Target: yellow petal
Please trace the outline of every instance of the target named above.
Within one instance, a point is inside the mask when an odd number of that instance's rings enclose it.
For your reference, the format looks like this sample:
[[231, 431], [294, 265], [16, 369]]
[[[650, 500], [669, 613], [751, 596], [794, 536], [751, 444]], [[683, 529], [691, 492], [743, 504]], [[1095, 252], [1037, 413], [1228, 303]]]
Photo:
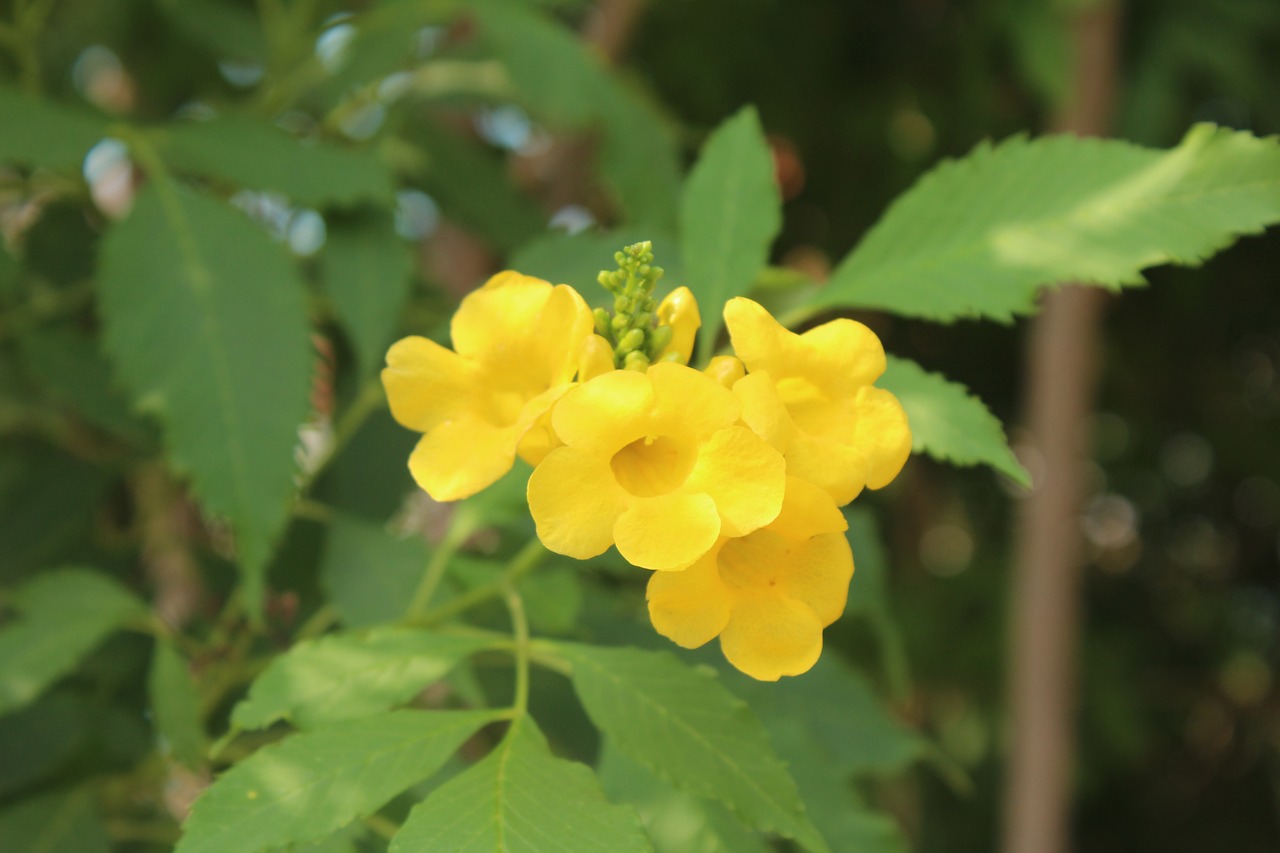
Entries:
[[828, 492], [808, 481], [794, 476], [788, 476], [782, 508], [777, 518], [768, 525], [768, 529], [793, 540], [802, 541], [816, 535], [831, 533], [843, 533], [847, 528], [847, 521]]
[[536, 525], [538, 536], [546, 547], [554, 552], [579, 559], [587, 559], [601, 554], [613, 544], [613, 529], [631, 499], [618, 486], [607, 462], [573, 447], [562, 447], [550, 452], [534, 470], [528, 483], [527, 494], [530, 511]]
[[675, 572], [656, 572], [650, 576], [646, 594], [651, 621], [658, 632], [684, 648], [696, 648], [716, 637], [729, 621], [731, 609], [729, 592], [721, 581], [715, 568], [714, 550], [684, 570]]
[[599, 335], [593, 334], [585, 340], [579, 362], [578, 375], [578, 381], [582, 383], [615, 369], [613, 349], [607, 340]]
[[715, 432], [701, 448], [697, 460], [684, 485], [683, 491], [691, 493], [705, 493], [713, 499], [722, 521], [721, 534], [732, 537], [742, 536], [773, 521], [781, 509], [785, 487], [785, 464], [782, 455], [745, 427], [734, 426]]
[[[744, 362], [749, 372], [764, 371], [777, 372], [784, 360], [784, 345], [790, 332], [783, 327], [758, 303], [742, 297], [735, 297], [726, 303], [723, 313], [725, 324], [730, 334], [731, 343], [736, 355]], [[777, 375], [787, 375], [785, 371]]]
[[486, 364], [500, 363], [510, 357], [513, 342], [524, 339], [534, 329], [552, 291], [552, 285], [548, 282], [511, 271], [495, 274], [481, 287], [464, 297], [451, 322], [451, 337], [455, 350], [464, 357]]
[[525, 340], [530, 343], [528, 358], [539, 382], [549, 387], [569, 383], [577, 371], [584, 345], [591, 336], [594, 323], [590, 309], [583, 298], [569, 285], [557, 285], [552, 290], [541, 310], [534, 325], [525, 331]]
[[469, 408], [477, 386], [478, 378], [475, 367], [455, 353], [425, 338], [414, 336], [397, 341], [387, 353], [387, 367], [382, 371], [381, 376], [393, 417], [404, 427], [423, 432]]
[[770, 374], [764, 371], [749, 374], [733, 385], [733, 392], [742, 405], [742, 420], [759, 436], [777, 450], [785, 454], [789, 448], [796, 432], [796, 425], [778, 393]]
[[701, 325], [700, 315], [696, 299], [687, 287], [679, 287], [667, 295], [658, 306], [656, 313], [660, 324], [672, 327], [673, 338], [660, 355], [660, 359], [664, 359], [673, 354], [677, 356], [679, 363], [687, 364], [691, 357], [697, 332]]
[[[811, 361], [814, 381], [827, 387], [831, 393], [848, 393], [859, 387], [872, 384], [886, 369], [886, 357], [880, 340], [868, 327], [854, 320], [841, 318], [818, 326], [797, 337]], [[819, 380], [818, 376], [823, 376], [826, 381]]]
[[468, 497], [491, 485], [509, 471], [514, 461], [515, 447], [519, 437], [515, 429], [496, 427], [476, 418], [466, 417], [436, 425], [419, 441], [409, 459], [409, 468], [417, 484], [437, 501], [453, 501]]
[[722, 356], [713, 357], [704, 371], [707, 375], [725, 387], [730, 388], [745, 375], [745, 367], [739, 359], [733, 356]]
[[648, 432], [654, 399], [653, 386], [645, 374], [629, 370], [613, 370], [575, 387], [563, 397], [555, 407], [552, 422], [556, 434], [568, 445], [610, 455]]
[[[619, 553], [633, 565], [651, 570], [666, 571], [683, 569], [705, 555], [717, 541], [721, 525], [714, 501], [705, 494], [673, 494], [656, 497], [636, 499], [618, 519], [612, 531]], [[593, 501], [595, 496], [587, 495]]]
[[809, 670], [820, 657], [822, 646], [822, 624], [812, 610], [801, 601], [766, 592], [736, 596], [729, 622], [720, 635], [722, 651], [730, 663], [751, 677], [765, 681], [775, 681], [783, 675], [799, 675]]
[[804, 603], [811, 609], [824, 627], [836, 621], [843, 612], [847, 601], [849, 584], [854, 572], [853, 556], [847, 539], [843, 533], [827, 533], [815, 536], [806, 541], [798, 556], [781, 577], [781, 588], [785, 595]]
[[648, 368], [646, 375], [652, 384], [654, 395], [653, 417], [654, 427], [659, 433], [676, 434], [703, 439], [717, 431], [738, 422], [741, 406], [732, 392], [701, 372], [683, 365], [671, 363], [659, 363]]
[[869, 387], [860, 390], [855, 400], [855, 416], [852, 442], [866, 457], [868, 462], [867, 487], [874, 489], [881, 488], [893, 480], [902, 468], [911, 451], [912, 438], [905, 412], [895, 396], [884, 389]]
[[856, 447], [821, 437], [816, 437], [797, 431], [785, 455], [788, 474], [808, 481], [826, 490], [840, 507], [851, 501], [859, 494], [866, 483], [868, 467], [866, 459]]
[[517, 424], [517, 430], [522, 434], [516, 449], [521, 458], [535, 466], [552, 450], [563, 445], [551, 427], [551, 413], [556, 402], [571, 389], [571, 385], [566, 384], [554, 387], [526, 403]]

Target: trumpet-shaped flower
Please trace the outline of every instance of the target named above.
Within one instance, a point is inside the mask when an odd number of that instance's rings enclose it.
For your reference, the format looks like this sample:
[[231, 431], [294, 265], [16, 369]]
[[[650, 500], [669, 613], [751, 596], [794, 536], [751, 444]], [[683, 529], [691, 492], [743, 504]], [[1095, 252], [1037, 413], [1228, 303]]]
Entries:
[[732, 665], [756, 679], [773, 681], [784, 675], [797, 675], [809, 670], [821, 655], [823, 628], [835, 621], [844, 610], [853, 569], [853, 557], [844, 534], [847, 524], [828, 493], [807, 481], [788, 476], [782, 511], [772, 523], [742, 537], [720, 539], [713, 549], [684, 571], [656, 573], [650, 578], [647, 594], [650, 617], [657, 631], [685, 648], [697, 648], [719, 635], [723, 653]]
[[576, 386], [559, 400], [552, 413], [552, 427], [564, 446], [551, 451], [533, 472], [528, 485], [528, 501], [541, 540], [551, 550], [580, 559], [597, 556], [615, 543], [622, 556], [635, 565], [654, 570], [679, 570], [703, 556], [722, 535], [742, 536], [773, 521], [781, 507], [785, 481], [783, 456], [738, 421], [742, 410], [732, 392], [704, 374], [680, 364], [666, 362], [653, 365], [645, 371], [614, 370]]
[[891, 482], [907, 460], [912, 440], [905, 412], [893, 394], [872, 385], [887, 366], [880, 340], [865, 325], [849, 319], [836, 319], [799, 335], [787, 330], [754, 301], [738, 297], [727, 302], [723, 315], [736, 353], [749, 372], [732, 387], [743, 404], [743, 421], [787, 457], [787, 472], [825, 488], [840, 506], [850, 501], [865, 487], [877, 489]]
[[502, 272], [464, 298], [450, 325], [454, 351], [419, 336], [404, 338], [390, 348], [382, 378], [393, 416], [400, 424], [424, 434], [410, 457], [409, 468], [417, 483], [436, 500], [450, 501], [468, 497], [498, 480], [512, 465], [517, 452], [534, 465], [558, 443], [545, 424], [545, 415], [570, 386], [593, 323], [589, 308], [576, 290], [512, 272]]

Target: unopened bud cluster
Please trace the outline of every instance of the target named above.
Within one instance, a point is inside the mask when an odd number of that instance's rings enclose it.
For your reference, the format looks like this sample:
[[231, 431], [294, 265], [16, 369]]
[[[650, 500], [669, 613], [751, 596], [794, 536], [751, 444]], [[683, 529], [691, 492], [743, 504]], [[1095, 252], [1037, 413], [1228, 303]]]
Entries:
[[644, 241], [627, 247], [613, 255], [619, 269], [599, 272], [598, 282], [615, 296], [613, 315], [601, 307], [594, 310], [595, 331], [613, 346], [615, 367], [643, 371], [652, 363], [659, 361], [672, 339], [673, 330], [667, 325], [655, 325], [657, 306], [652, 294], [664, 273], [663, 268], [652, 265], [653, 257], [651, 241]]

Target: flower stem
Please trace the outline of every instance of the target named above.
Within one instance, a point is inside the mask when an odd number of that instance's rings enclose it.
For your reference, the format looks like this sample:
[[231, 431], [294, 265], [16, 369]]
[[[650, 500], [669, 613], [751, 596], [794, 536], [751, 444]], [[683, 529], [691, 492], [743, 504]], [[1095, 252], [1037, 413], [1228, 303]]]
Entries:
[[416, 620], [424, 616], [433, 597], [444, 577], [450, 561], [457, 551], [476, 529], [477, 521], [474, 515], [463, 509], [454, 513], [448, 530], [429, 560], [426, 569], [406, 611], [406, 618]]
[[503, 591], [504, 599], [511, 617], [515, 643], [514, 647], [516, 676], [513, 710], [517, 717], [526, 713], [528, 704], [530, 665], [530, 641], [529, 628], [522, 598], [512, 584], [508, 583]]
[[430, 627], [450, 619], [480, 604], [503, 595], [507, 587], [515, 587], [523, 577], [539, 565], [549, 552], [535, 536], [510, 561], [504, 574], [499, 578], [476, 587], [440, 605], [417, 616], [407, 614], [405, 622], [420, 627]]

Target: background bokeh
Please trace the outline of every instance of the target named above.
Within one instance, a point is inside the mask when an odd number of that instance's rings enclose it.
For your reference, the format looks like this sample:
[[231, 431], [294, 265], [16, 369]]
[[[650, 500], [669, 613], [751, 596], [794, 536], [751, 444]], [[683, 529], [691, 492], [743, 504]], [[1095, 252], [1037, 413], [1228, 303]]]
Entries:
[[[1073, 834], [1078, 851], [1261, 852], [1280, 850], [1280, 311], [1280, 234], [1248, 238], [1200, 268], [1151, 270], [1150, 285], [1107, 300], [1086, 502], [1078, 519], [1086, 550]], [[755, 103], [775, 149], [786, 214], [773, 261], [820, 279], [913, 181], [941, 158], [961, 156], [982, 140], [1047, 130], [1070, 84], [1068, 15], [1085, 0], [911, 0], [883, 3], [811, 0], [651, 0], [624, 5], [622, 34], [602, 47], [665, 119], [687, 163], [706, 132], [745, 103]], [[892, 487], [858, 502], [877, 508], [885, 534], [887, 577], [909, 677], [896, 691], [883, 667], [881, 641], [859, 622], [831, 630], [829, 643], [875, 673], [897, 716], [935, 741], [940, 755], [907, 772], [862, 783], [865, 798], [893, 814], [920, 853], [960, 853], [997, 847], [1008, 719], [1004, 689], [1012, 527], [1023, 495], [985, 469], [954, 469], [917, 457]], [[59, 357], [87, 346], [95, 320], [82, 284], [91, 274], [102, 225], [131, 194], [129, 169], [109, 146], [84, 170], [97, 214], [85, 216], [85, 198], [53, 189], [36, 204], [0, 169], [0, 230], [22, 246], [22, 264], [48, 300], [80, 312], [42, 352], [25, 348], [11, 311], [0, 333], [0, 583], [14, 584], [44, 565], [88, 556], [129, 576], [137, 560], [132, 503], [117, 464], [95, 462], [82, 423], [38, 420], [39, 406], [86, 393], [60, 386]], [[439, 331], [457, 297], [513, 257], [544, 258], [548, 249], [534, 245], [548, 227], [610, 226], [619, 213], [596, 175], [575, 166], [592, 139], [556, 124], [555, 107], [493, 101], [471, 93], [431, 100], [429, 109], [381, 114], [375, 103], [329, 112], [325, 132], [363, 142], [387, 123], [449, 162], [448, 172], [408, 182], [399, 197], [397, 229], [416, 246], [414, 298], [401, 327]], [[252, 3], [57, 0], [35, 55], [48, 94], [142, 121], [247, 101], [260, 81], [282, 71], [265, 61]], [[1170, 147], [1194, 121], [1209, 121], [1266, 135], [1280, 132], [1280, 5], [1270, 0], [1131, 0], [1122, 4], [1114, 134], [1149, 146]], [[139, 692], [144, 639], [121, 636], [100, 650], [75, 686], [0, 724], [62, 778], [134, 768], [148, 736], [126, 701], [85, 704], [80, 694], [117, 697]], [[963, 323], [947, 326], [868, 315], [887, 348], [968, 385], [1006, 424], [1018, 447], [1027, 324]], [[384, 418], [371, 420], [353, 458], [328, 470], [320, 487], [327, 503], [365, 518], [386, 519], [399, 507], [407, 485], [402, 461], [413, 439]], [[308, 606], [325, 537], [305, 523], [294, 524], [271, 573], [276, 617]], [[109, 399], [110, 367], [99, 360], [84, 385], [105, 390], [89, 421], [142, 450], [155, 447], [154, 429]], [[240, 199], [300, 255], [314, 251], [316, 221], [263, 195]], [[607, 3], [543, 2], [570, 25], [588, 27]], [[354, 395], [353, 379], [340, 368], [317, 384], [317, 407]], [[0, 800], [24, 789], [33, 767], [0, 757]], [[215, 589], [232, 583], [213, 531], [201, 561]], [[420, 37], [467, 58], [466, 30], [424, 28]], [[285, 119], [304, 125], [337, 101], [322, 89]], [[345, 365], [351, 346], [336, 332], [318, 344], [334, 365]], [[0, 82], [20, 80], [21, 50], [0, 56]], [[322, 41], [273, 47], [275, 58], [326, 50]], [[0, 21], [33, 4], [2, 0]], [[316, 21], [345, 10], [320, 1]]]

